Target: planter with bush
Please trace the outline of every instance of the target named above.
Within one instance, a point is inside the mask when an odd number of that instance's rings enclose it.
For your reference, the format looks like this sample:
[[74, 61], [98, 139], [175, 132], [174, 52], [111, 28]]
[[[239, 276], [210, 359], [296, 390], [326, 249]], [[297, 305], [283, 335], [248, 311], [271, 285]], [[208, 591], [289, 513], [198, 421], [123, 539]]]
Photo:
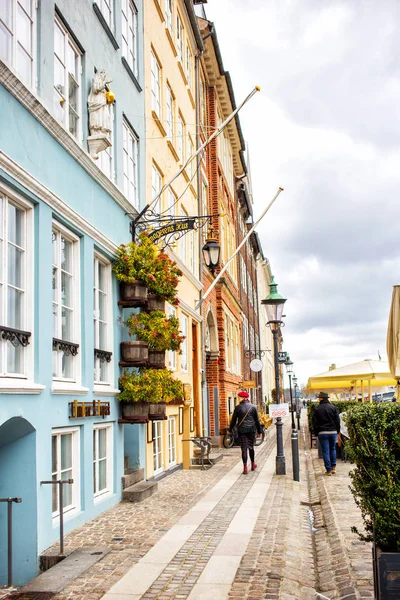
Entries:
[[346, 449], [351, 459], [356, 465], [350, 475], [352, 483], [351, 490], [362, 515], [365, 533], [353, 528], [362, 540], [373, 542], [374, 577], [375, 593], [377, 600], [400, 598], [400, 404], [372, 403], [358, 404], [358, 408], [349, 410], [346, 416], [349, 439]]

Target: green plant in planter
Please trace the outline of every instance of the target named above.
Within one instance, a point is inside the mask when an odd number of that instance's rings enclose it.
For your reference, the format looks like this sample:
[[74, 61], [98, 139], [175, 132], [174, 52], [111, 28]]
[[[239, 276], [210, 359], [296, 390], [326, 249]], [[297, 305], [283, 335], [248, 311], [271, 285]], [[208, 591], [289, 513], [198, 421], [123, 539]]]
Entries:
[[183, 382], [173, 378], [171, 372], [167, 369], [142, 369], [137, 373], [126, 372], [119, 378], [119, 386], [121, 391], [117, 399], [122, 402], [148, 402], [156, 404], [163, 402], [167, 403], [183, 396]]
[[136, 280], [141, 280], [147, 285], [149, 292], [156, 295], [172, 304], [177, 305], [179, 301], [176, 297], [177, 293], [177, 288], [182, 272], [172, 260], [152, 242], [145, 233], [141, 233], [138, 239], [138, 243], [131, 242], [119, 246], [117, 254], [117, 258], [113, 263], [113, 270], [118, 281], [125, 283], [131, 283]]
[[351, 460], [356, 464], [356, 468], [351, 472], [350, 476], [352, 481], [351, 490], [357, 504], [361, 508], [366, 534], [360, 533], [356, 528], [352, 528], [363, 541], [376, 541], [377, 546], [384, 552], [400, 552], [400, 404], [384, 403], [365, 403], [349, 411], [346, 416], [346, 421], [350, 439], [346, 447]]
[[152, 311], [149, 313], [142, 312], [138, 314], [131, 314], [125, 323], [130, 335], [135, 335], [137, 339], [148, 343], [149, 350], [162, 351], [168, 350], [181, 352], [180, 347], [185, 338], [180, 331], [178, 318], [174, 316], [167, 317], [163, 311]]

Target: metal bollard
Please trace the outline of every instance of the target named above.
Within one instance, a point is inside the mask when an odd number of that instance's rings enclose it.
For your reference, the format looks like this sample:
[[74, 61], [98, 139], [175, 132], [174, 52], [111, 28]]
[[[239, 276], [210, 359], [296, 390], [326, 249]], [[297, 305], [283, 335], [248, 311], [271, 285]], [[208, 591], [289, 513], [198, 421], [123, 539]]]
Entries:
[[300, 482], [300, 475], [299, 454], [298, 435], [296, 429], [292, 429], [291, 441], [292, 455], [293, 479], [295, 481]]
[[7, 498], [0, 498], [0, 502], [7, 502], [8, 505], [7, 510], [8, 514], [7, 525], [8, 551], [8, 584], [7, 582], [8, 588], [12, 586], [12, 502], [19, 503], [23, 502], [21, 497], [9, 497]]

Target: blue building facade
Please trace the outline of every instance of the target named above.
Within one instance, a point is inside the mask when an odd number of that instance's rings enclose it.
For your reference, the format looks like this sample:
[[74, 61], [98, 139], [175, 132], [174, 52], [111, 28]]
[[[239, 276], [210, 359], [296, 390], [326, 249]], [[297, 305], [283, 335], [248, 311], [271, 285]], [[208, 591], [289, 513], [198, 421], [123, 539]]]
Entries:
[[[73, 483], [64, 485], [65, 531], [70, 531], [120, 501], [124, 459], [124, 426], [118, 423], [119, 411], [117, 397], [121, 329], [118, 325], [117, 285], [110, 267], [118, 245], [130, 240], [129, 220], [144, 203], [144, 142], [145, 138], [143, 56], [143, 0], [52, 1], [48, 0], [3, 0], [0, 7], [0, 28], [3, 36], [0, 46], [0, 317], [0, 498], [21, 496], [22, 502], [14, 507], [13, 539], [14, 570], [13, 585], [21, 585], [37, 575], [39, 554], [57, 540], [59, 533], [59, 511], [58, 486], [40, 482], [73, 479]], [[116, 101], [108, 94], [109, 143], [96, 158], [88, 142], [89, 133], [88, 98], [95, 74], [104, 70]], [[7, 584], [7, 504], [0, 502], [0, 585]], [[131, 427], [127, 444], [132, 456], [139, 456], [140, 436], [135, 438]]]

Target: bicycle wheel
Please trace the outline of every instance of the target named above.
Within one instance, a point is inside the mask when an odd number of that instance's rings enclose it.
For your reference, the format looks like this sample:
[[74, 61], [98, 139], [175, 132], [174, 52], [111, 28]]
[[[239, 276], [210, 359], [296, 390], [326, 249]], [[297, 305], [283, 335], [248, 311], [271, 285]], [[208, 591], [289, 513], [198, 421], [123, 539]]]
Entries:
[[259, 446], [264, 442], [265, 438], [265, 429], [263, 428], [262, 430], [261, 437], [256, 437], [255, 440], [254, 444], [255, 446]]
[[233, 434], [229, 432], [225, 434], [223, 440], [223, 446], [227, 449], [228, 449], [232, 447], [234, 443], [234, 436], [232, 435]]

